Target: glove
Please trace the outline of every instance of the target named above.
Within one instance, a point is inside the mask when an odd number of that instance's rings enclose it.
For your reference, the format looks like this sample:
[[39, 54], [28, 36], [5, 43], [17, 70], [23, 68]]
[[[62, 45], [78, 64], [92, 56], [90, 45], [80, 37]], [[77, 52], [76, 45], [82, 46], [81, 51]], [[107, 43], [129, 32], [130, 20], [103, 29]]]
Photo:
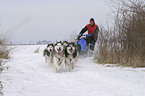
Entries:
[[79, 35], [77, 39], [79, 40], [80, 38], [83, 34], [81, 33], [79, 33]]
[[87, 34], [87, 36], [91, 37], [93, 35], [91, 34]]
[[78, 34], [81, 36], [84, 34], [80, 33]]

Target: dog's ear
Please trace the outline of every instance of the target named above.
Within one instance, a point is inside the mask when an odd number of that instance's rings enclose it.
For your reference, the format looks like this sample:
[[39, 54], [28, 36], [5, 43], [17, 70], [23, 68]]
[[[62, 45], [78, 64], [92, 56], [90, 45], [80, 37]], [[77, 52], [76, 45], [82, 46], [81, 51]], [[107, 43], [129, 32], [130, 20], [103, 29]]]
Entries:
[[65, 47], [67, 47], [71, 44], [69, 44]]
[[52, 46], [53, 48], [53, 44], [49, 44]]
[[58, 42], [57, 42], [53, 45], [56, 46]]
[[68, 44], [67, 40], [65, 43], [68, 45]]
[[72, 45], [75, 47], [75, 43], [73, 41]]

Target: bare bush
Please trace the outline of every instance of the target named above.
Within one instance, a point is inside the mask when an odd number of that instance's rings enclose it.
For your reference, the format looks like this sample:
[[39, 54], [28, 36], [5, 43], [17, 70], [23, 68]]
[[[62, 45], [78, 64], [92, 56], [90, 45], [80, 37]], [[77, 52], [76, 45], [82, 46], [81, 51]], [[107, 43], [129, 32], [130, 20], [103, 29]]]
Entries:
[[2, 65], [3, 61], [10, 58], [10, 56], [11, 48], [10, 48], [6, 45], [7, 39], [3, 38], [3, 35], [1, 35], [0, 38], [0, 67]]
[[70, 36], [69, 39], [69, 41], [74, 42], [76, 42], [77, 36], [78, 36], [76, 32], [77, 31], [73, 31]]
[[107, 29], [107, 30], [103, 28], [102, 29], [99, 36], [102, 39], [99, 39], [99, 47], [98, 45], [99, 50], [98, 52], [99, 56], [97, 58], [100, 63], [119, 63], [125, 66], [129, 66], [140, 67], [145, 66], [145, 60], [144, 62], [145, 56], [145, 43], [144, 45], [145, 39], [145, 5], [143, 0], [121, 0], [123, 1], [118, 1], [114, 3], [118, 6], [118, 9], [114, 18], [115, 21], [114, 28], [110, 28], [113, 30]]

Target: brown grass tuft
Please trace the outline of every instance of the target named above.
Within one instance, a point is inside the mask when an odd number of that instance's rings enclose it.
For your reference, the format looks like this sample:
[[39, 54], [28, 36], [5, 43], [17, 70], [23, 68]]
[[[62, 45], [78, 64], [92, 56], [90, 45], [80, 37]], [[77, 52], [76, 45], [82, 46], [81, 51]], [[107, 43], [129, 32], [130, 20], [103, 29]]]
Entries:
[[114, 3], [116, 4], [115, 8], [117, 9], [116, 15], [114, 18], [115, 23], [113, 28], [109, 28], [106, 30], [102, 25], [102, 29], [100, 31], [98, 43], [99, 43], [98, 49], [99, 48], [98, 52], [99, 56], [97, 57], [96, 57], [100, 63], [116, 63], [120, 64], [124, 66], [143, 67], [145, 67], [145, 43], [144, 45], [145, 39], [145, 2], [142, 0], [122, 0], [120, 1], [115, 1]]

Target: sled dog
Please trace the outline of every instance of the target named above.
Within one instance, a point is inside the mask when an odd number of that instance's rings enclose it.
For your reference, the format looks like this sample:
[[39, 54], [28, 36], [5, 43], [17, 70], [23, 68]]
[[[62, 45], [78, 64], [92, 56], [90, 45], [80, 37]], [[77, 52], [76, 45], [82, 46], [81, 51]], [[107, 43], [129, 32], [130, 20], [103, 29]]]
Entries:
[[53, 52], [54, 48], [53, 44], [48, 44], [48, 45], [45, 50], [44, 49], [43, 55], [45, 58], [45, 62], [49, 64], [49, 66], [51, 62], [52, 63], [53, 56]]
[[74, 43], [70, 43], [66, 46], [65, 51], [65, 66], [67, 70], [72, 71], [70, 70], [74, 68], [73, 67], [77, 60], [78, 55], [76, 47]]
[[54, 46], [53, 59], [53, 65], [55, 72], [61, 71], [60, 70], [63, 65], [64, 65], [65, 61], [64, 47], [62, 43], [60, 42], [56, 42]]

